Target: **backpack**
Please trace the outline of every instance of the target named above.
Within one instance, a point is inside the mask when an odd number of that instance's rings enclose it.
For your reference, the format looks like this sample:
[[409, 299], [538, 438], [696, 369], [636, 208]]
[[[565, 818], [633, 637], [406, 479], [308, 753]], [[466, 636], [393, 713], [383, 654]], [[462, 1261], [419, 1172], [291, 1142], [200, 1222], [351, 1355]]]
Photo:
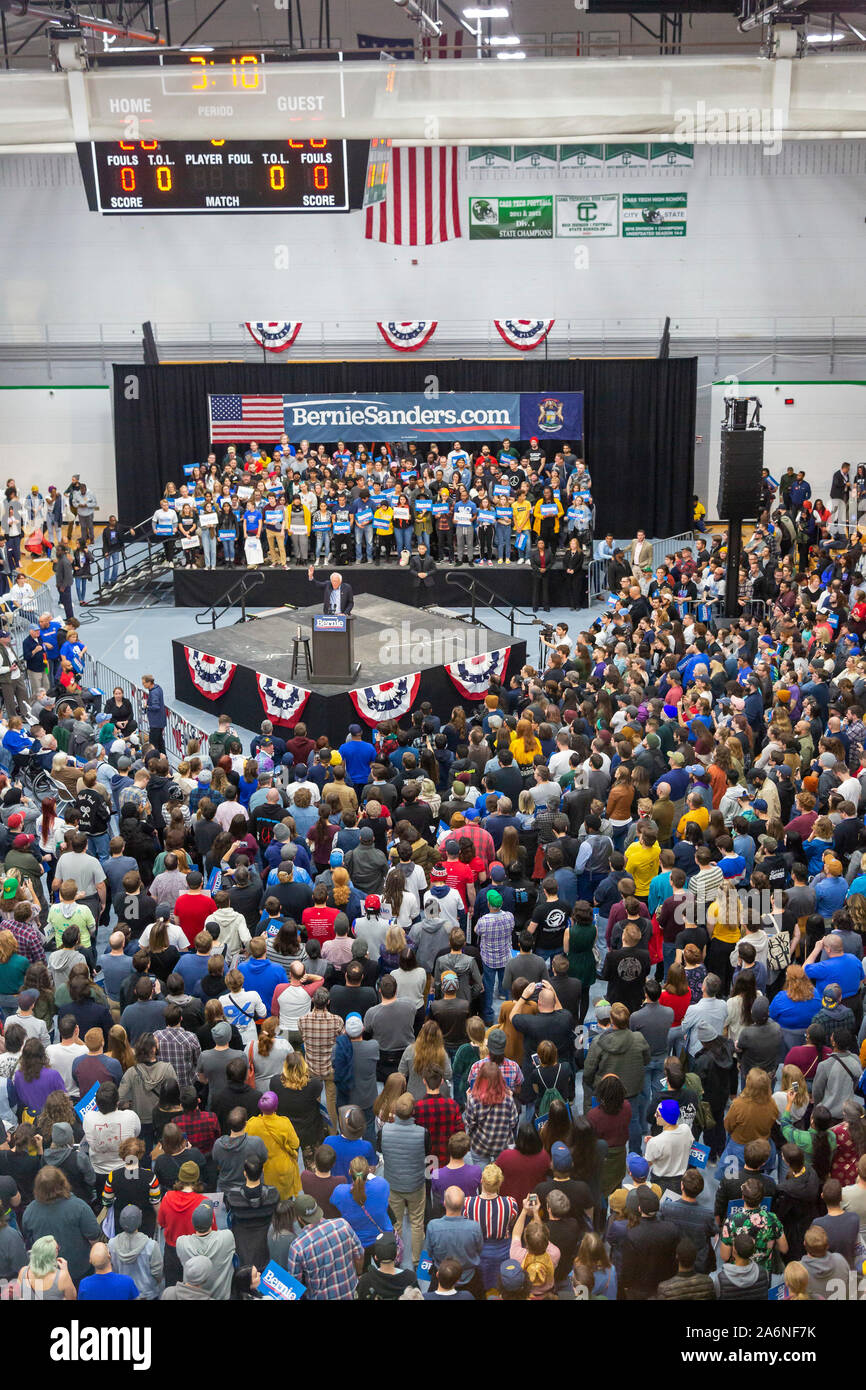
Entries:
[[[571, 1107], [554, 1084], [545, 1090], [539, 1100], [536, 1111], [535, 1120], [536, 1128], [540, 1129], [546, 1120], [551, 1104], [558, 1099], [565, 1107], [570, 1121], [571, 1119]], [[555, 1081], [558, 1082], [561, 1066], [558, 1066]]]
[[779, 931], [769, 936], [767, 954], [767, 967], [771, 970], [785, 970], [791, 962], [791, 942], [790, 935], [784, 931]]

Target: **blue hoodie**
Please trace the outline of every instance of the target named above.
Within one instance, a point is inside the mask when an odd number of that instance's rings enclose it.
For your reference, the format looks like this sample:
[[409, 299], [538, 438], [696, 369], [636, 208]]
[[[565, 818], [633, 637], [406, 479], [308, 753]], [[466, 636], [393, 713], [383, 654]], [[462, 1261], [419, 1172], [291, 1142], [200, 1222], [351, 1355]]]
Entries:
[[289, 982], [285, 970], [274, 962], [264, 959], [251, 959], [241, 961], [238, 968], [244, 979], [245, 988], [252, 991], [257, 991], [269, 1012], [274, 992], [278, 985]]

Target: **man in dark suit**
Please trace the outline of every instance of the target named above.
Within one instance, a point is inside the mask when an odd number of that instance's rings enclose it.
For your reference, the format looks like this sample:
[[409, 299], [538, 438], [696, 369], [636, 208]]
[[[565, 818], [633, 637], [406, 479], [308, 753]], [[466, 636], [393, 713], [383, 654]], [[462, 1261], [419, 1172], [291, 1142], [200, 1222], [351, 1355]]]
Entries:
[[421, 604], [425, 590], [433, 589], [434, 581], [433, 573], [435, 565], [428, 553], [426, 545], [423, 540], [418, 543], [417, 553], [410, 555], [409, 568], [414, 580], [414, 595], [416, 603]]
[[843, 462], [840, 469], [835, 471], [832, 477], [830, 491], [830, 497], [832, 504], [832, 518], [834, 522], [847, 520], [850, 491], [850, 466], [849, 462]]
[[350, 585], [342, 580], [342, 576], [337, 572], [332, 573], [327, 580], [315, 580], [314, 575], [314, 566], [310, 565], [308, 571], [308, 578], [313, 583], [323, 592], [323, 612], [349, 614], [353, 611], [354, 599], [353, 591]]

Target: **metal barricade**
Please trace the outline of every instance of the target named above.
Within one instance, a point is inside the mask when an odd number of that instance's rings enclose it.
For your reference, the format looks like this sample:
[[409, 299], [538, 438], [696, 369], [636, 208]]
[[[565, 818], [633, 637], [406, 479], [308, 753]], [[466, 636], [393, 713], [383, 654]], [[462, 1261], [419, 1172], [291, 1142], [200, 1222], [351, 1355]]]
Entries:
[[[115, 688], [120, 688], [133, 707], [138, 725], [143, 730], [147, 728], [146, 709], [147, 692], [126, 677], [121, 675], [102, 662], [85, 653], [84, 681], [91, 686], [102, 691], [107, 699]], [[165, 737], [166, 755], [171, 765], [175, 767], [185, 758], [186, 743], [191, 739], [197, 739], [201, 747], [207, 751], [208, 734], [166, 705], [167, 719]]]

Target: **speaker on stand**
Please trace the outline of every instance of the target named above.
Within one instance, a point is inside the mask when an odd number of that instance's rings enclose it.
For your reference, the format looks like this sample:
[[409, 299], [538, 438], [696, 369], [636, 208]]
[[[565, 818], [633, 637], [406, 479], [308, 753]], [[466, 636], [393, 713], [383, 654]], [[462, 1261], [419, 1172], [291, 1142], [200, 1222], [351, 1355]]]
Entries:
[[738, 585], [742, 548], [742, 522], [759, 516], [763, 463], [765, 427], [760, 424], [761, 401], [756, 397], [744, 398], [729, 398], [725, 400], [726, 416], [722, 425], [718, 509], [719, 518], [729, 522], [726, 573], [725, 612], [729, 618], [739, 615]]

